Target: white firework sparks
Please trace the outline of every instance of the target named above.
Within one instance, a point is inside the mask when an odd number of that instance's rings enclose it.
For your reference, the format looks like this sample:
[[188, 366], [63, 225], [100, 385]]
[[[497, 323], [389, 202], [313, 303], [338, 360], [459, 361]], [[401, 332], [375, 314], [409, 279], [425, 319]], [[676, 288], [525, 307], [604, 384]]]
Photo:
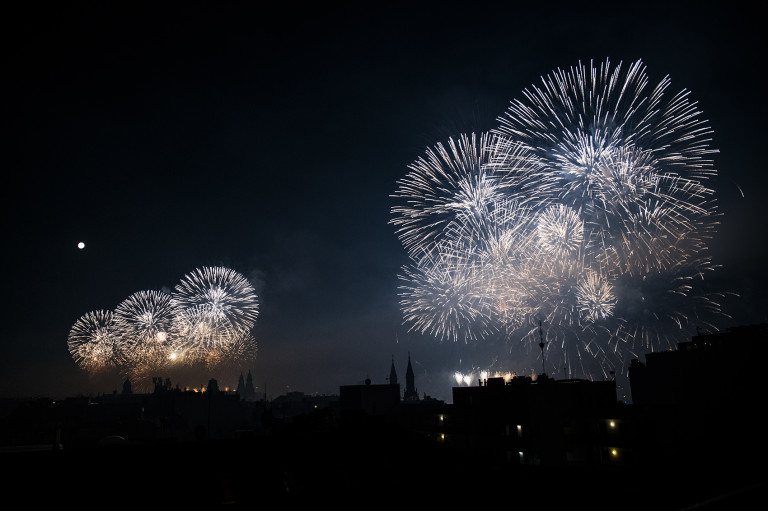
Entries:
[[714, 194], [706, 180], [716, 174], [709, 145], [712, 132], [686, 91], [670, 96], [668, 76], [651, 88], [643, 62], [614, 66], [608, 61], [555, 71], [511, 103], [491, 135], [467, 136], [449, 144], [450, 152], [440, 144], [414, 163], [393, 196], [400, 203], [391, 209], [397, 234], [415, 264], [402, 277], [404, 321], [416, 330], [444, 339], [475, 341], [500, 331], [509, 339], [519, 339], [530, 353], [539, 344], [538, 321], [548, 324], [541, 353], [566, 370], [607, 375], [643, 350], [661, 350], [688, 336], [692, 325], [704, 321], [699, 312], [721, 314], [717, 297], [695, 290], [705, 273], [714, 269], [706, 250], [718, 222]]
[[172, 344], [170, 336], [173, 321], [178, 311], [175, 303], [169, 294], [158, 291], [140, 291], [131, 295], [117, 306], [114, 313], [114, 319], [122, 351], [130, 367], [128, 374], [134, 374], [141, 369], [160, 367], [168, 361], [168, 351]]
[[466, 267], [467, 262], [456, 258], [446, 253], [436, 255], [428, 254], [416, 265], [404, 268], [401, 278], [404, 282], [400, 287], [401, 304], [406, 322], [411, 323], [411, 329], [434, 335], [439, 338], [456, 341], [462, 338], [473, 339], [484, 336], [490, 320], [483, 295], [478, 292], [480, 275]]
[[443, 236], [460, 225], [464, 235], [481, 236], [488, 227], [488, 218], [493, 215], [496, 204], [517, 199], [521, 204], [536, 199], [537, 195], [527, 195], [529, 181], [540, 168], [540, 162], [519, 144], [514, 144], [491, 134], [474, 135], [462, 135], [459, 140], [450, 139], [447, 148], [442, 144], [427, 149], [426, 156], [413, 163], [407, 176], [398, 182], [398, 191], [392, 196], [399, 200], [400, 204], [392, 208], [393, 218], [391, 222], [397, 227], [397, 234], [408, 251], [416, 257], [431, 250], [442, 241]]
[[116, 334], [112, 311], [99, 310], [87, 313], [77, 320], [70, 330], [68, 337], [68, 349], [75, 362], [87, 373], [92, 375], [117, 366], [121, 363], [122, 355], [119, 345], [119, 338]]
[[545, 252], [558, 259], [564, 259], [576, 255], [581, 250], [584, 239], [584, 226], [583, 222], [577, 213], [566, 205], [560, 204], [546, 208], [538, 219], [537, 232], [539, 243]]
[[221, 267], [202, 267], [184, 276], [173, 292], [173, 298], [182, 310], [201, 305], [205, 306], [208, 313], [208, 320], [218, 327], [221, 327], [221, 332], [233, 331], [246, 331], [252, 328], [258, 316], [258, 300], [254, 288], [244, 276], [232, 269]]
[[245, 277], [233, 270], [221, 267], [204, 267], [187, 274], [170, 294], [158, 291], [141, 291], [133, 294], [118, 305], [114, 312], [89, 313], [77, 322], [70, 333], [68, 345], [73, 358], [83, 370], [92, 372], [98, 369], [115, 368], [131, 379], [138, 388], [146, 388], [151, 380], [162, 372], [201, 365], [207, 370], [226, 370], [255, 361], [257, 344], [251, 332], [258, 315], [258, 299], [254, 289]]
[[547, 165], [547, 181], [555, 192], [555, 200], [579, 212], [587, 230], [586, 236], [595, 255], [605, 258], [607, 267], [621, 266], [621, 272], [663, 269], [681, 259], [694, 260], [716, 225], [713, 192], [704, 182], [715, 173], [710, 157], [717, 151], [707, 148], [712, 132], [685, 91], [668, 99], [666, 94], [671, 82], [667, 76], [650, 92], [644, 65], [639, 61], [631, 64], [625, 72], [621, 64], [614, 67], [607, 61], [597, 66], [580, 64], [568, 72], [559, 70], [542, 79], [542, 85], [523, 92], [525, 100], [515, 100], [501, 117], [498, 132], [522, 143]]
[[578, 308], [584, 320], [594, 323], [600, 320], [609, 318], [612, 314], [616, 303], [616, 298], [613, 292], [613, 288], [609, 282], [603, 276], [594, 272], [590, 272], [577, 284], [576, 291], [576, 296], [578, 303]]

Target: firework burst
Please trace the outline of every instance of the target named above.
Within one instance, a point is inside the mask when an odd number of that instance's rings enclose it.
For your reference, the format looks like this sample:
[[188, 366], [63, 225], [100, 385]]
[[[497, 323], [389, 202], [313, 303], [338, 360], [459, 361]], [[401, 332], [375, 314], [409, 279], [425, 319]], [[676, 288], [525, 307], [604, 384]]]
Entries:
[[507, 111], [500, 118], [498, 132], [520, 142], [546, 164], [545, 174], [555, 201], [579, 212], [586, 228], [585, 236], [595, 257], [603, 259], [606, 267], [622, 272], [645, 272], [665, 269], [683, 260], [705, 264], [699, 257], [716, 224], [713, 190], [706, 186], [706, 180], [715, 174], [711, 157], [716, 151], [708, 147], [712, 133], [686, 91], [668, 97], [669, 76], [651, 89], [642, 61], [635, 62], [625, 70], [621, 64], [614, 67], [607, 61], [596, 66], [580, 64], [569, 71], [559, 70], [542, 79], [542, 85], [523, 91], [524, 99], [512, 101]]
[[112, 312], [102, 310], [87, 313], [77, 320], [70, 330], [68, 337], [68, 348], [71, 355], [80, 368], [90, 375], [97, 374], [120, 365], [122, 361], [122, 352], [119, 348], [119, 338], [116, 332]]
[[203, 267], [184, 276], [181, 281], [175, 288], [173, 295], [175, 301], [182, 310], [203, 305], [206, 313], [206, 320], [214, 327], [219, 330], [219, 341], [213, 339], [213, 342], [226, 342], [227, 333], [247, 331], [252, 328], [258, 315], [258, 301], [254, 288], [244, 276], [232, 269], [221, 267]]
[[140, 291], [131, 295], [117, 306], [114, 313], [116, 329], [120, 342], [121, 348], [129, 367], [128, 374], [136, 378], [137, 374], [142, 373], [145, 368], [151, 371], [159, 368], [169, 362], [168, 356], [172, 343], [170, 336], [172, 323], [177, 313], [177, 307], [171, 295], [158, 291]]
[[472, 340], [485, 336], [488, 332], [490, 321], [485, 298], [480, 291], [481, 276], [466, 265], [470, 264], [448, 253], [426, 254], [417, 264], [403, 269], [401, 292], [401, 305], [407, 322], [411, 322], [411, 329], [430, 334], [442, 339], [449, 339], [455, 341], [459, 339]]
[[616, 301], [612, 286], [603, 276], [593, 272], [589, 272], [577, 285], [576, 292], [576, 296], [578, 303], [579, 312], [584, 320], [594, 323], [600, 320], [606, 319], [612, 316]]
[[[652, 87], [642, 62], [613, 66], [607, 61], [553, 72], [512, 102], [491, 134], [473, 135], [428, 149], [398, 184], [391, 223], [413, 263], [402, 271], [401, 302], [405, 321], [414, 330], [443, 339], [479, 342], [501, 333], [513, 352], [519, 346], [530, 355], [538, 345], [555, 366], [585, 374], [606, 374], [642, 352], [667, 348], [690, 335], [690, 326], [703, 323], [705, 313], [722, 314], [716, 296], [696, 289], [706, 272], [714, 269], [706, 250], [718, 222], [713, 190], [706, 183], [715, 174], [709, 142], [712, 133], [686, 91], [671, 95], [668, 76]], [[546, 323], [546, 342], [541, 341], [540, 322]]]
[[543, 250], [556, 259], [562, 259], [576, 256], [582, 246], [584, 239], [584, 224], [578, 213], [565, 205], [561, 204], [546, 208], [537, 220], [537, 235], [539, 244]]
[[449, 139], [447, 147], [441, 143], [426, 150], [426, 155], [413, 163], [407, 176], [398, 182], [398, 191], [393, 195], [400, 203], [391, 209], [394, 216], [391, 222], [397, 229], [397, 233], [405, 248], [416, 258], [442, 244], [447, 234], [458, 231], [460, 235], [454, 238], [462, 242], [478, 239], [484, 242], [487, 230], [496, 226], [495, 220], [499, 218], [495, 206], [516, 200], [520, 205], [537, 199], [537, 195], [527, 194], [540, 167], [540, 162], [520, 144], [511, 143], [504, 138], [488, 134], [476, 135], [462, 135], [458, 140]]
[[156, 291], [140, 291], [133, 294], [118, 305], [114, 312], [99, 311], [85, 315], [76, 322], [69, 334], [68, 346], [73, 358], [82, 369], [90, 373], [101, 370], [116, 369], [131, 380], [137, 388], [147, 388], [151, 380], [161, 372], [183, 372], [184, 368], [203, 367], [207, 375], [214, 371], [223, 371], [251, 363], [255, 360], [257, 345], [251, 331], [258, 315], [258, 298], [253, 288], [245, 277], [231, 269], [220, 267], [203, 267], [185, 275], [172, 293]]

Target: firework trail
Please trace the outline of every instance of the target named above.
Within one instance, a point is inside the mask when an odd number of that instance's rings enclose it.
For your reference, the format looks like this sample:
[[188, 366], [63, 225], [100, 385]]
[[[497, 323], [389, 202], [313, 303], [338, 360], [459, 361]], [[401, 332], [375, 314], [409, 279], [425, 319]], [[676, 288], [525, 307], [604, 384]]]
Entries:
[[[703, 324], [712, 329], [708, 314], [721, 314], [717, 295], [700, 291], [705, 273], [714, 270], [706, 248], [718, 222], [713, 190], [706, 183], [715, 173], [709, 144], [712, 133], [686, 91], [670, 95], [668, 76], [652, 88], [642, 63], [613, 66], [607, 61], [554, 72], [513, 101], [491, 134], [465, 136], [428, 149], [397, 185], [391, 223], [413, 263], [401, 272], [401, 308], [410, 329], [451, 341], [484, 342], [500, 333], [519, 358], [539, 353], [570, 374], [605, 375], [645, 351], [665, 349], [689, 336], [691, 326]], [[539, 322], [546, 323], [546, 340], [540, 339]]]

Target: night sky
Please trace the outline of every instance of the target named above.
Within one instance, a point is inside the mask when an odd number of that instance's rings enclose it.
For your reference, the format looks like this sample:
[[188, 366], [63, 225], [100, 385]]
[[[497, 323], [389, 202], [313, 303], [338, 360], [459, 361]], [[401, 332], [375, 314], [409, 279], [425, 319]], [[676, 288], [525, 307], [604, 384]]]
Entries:
[[408, 259], [389, 222], [396, 183], [426, 148], [460, 134], [493, 129], [510, 101], [550, 71], [590, 61], [645, 62], [652, 84], [670, 74], [673, 90], [689, 89], [714, 130], [716, 189], [723, 223], [711, 249], [715, 262], [723, 265], [712, 285], [740, 294], [725, 305], [731, 317], [721, 327], [768, 322], [765, 297], [768, 218], [766, 158], [765, 32], [757, 13], [731, 2], [689, 2], [670, 8], [666, 2], [642, 2], [618, 9], [612, 3], [564, 8], [540, 4], [423, 2], [417, 7], [392, 1], [378, 7], [329, 3], [264, 5], [224, 2], [56, 2], [5, 8], [2, 18], [2, 185], [3, 278], [0, 367], [0, 397], [64, 396], [113, 390], [92, 387], [66, 351], [69, 328], [86, 311], [114, 308], [136, 290], [172, 288], [184, 274], [204, 265], [226, 265], [249, 277], [260, 295], [260, 314], [254, 332], [260, 348], [253, 370], [255, 384], [273, 396], [289, 391], [334, 394], [342, 384], [385, 383], [393, 357], [402, 382], [410, 352], [419, 392], [450, 401], [455, 360], [452, 346], [406, 332], [397, 305], [397, 274]]

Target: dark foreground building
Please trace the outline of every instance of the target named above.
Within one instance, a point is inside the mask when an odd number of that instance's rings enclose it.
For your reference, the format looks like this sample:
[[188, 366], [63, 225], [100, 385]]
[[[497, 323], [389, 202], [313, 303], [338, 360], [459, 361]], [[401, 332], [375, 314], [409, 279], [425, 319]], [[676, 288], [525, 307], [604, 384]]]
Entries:
[[768, 443], [765, 433], [763, 403], [766, 386], [762, 371], [768, 357], [768, 325], [759, 324], [729, 328], [719, 333], [694, 336], [690, 341], [679, 343], [677, 350], [646, 354], [644, 363], [634, 360], [629, 371], [633, 400], [632, 417], [643, 433], [643, 437], [635, 442], [653, 459], [660, 463], [674, 463], [691, 466], [729, 467], [734, 470], [760, 462], [764, 463], [768, 454]]
[[[338, 507], [402, 504], [408, 498], [435, 505], [501, 501], [513, 506], [576, 509], [614, 506], [624, 509], [738, 509], [764, 494], [766, 486], [762, 465], [766, 456], [760, 399], [764, 387], [756, 366], [765, 360], [765, 326], [731, 329], [715, 336], [697, 336], [674, 351], [652, 354], [634, 364], [629, 375], [636, 398], [631, 406], [617, 401], [614, 381], [556, 380], [548, 377], [482, 380], [475, 386], [454, 388], [452, 404], [403, 392], [393, 371], [386, 385], [342, 385], [338, 399], [321, 399], [295, 392], [272, 401], [248, 401], [225, 391], [200, 393], [178, 391], [160, 379], [153, 395], [116, 394], [95, 399], [77, 397], [60, 404], [39, 399], [2, 413], [0, 462], [9, 470], [4, 479], [4, 494], [28, 506], [75, 504], [80, 508], [102, 509], [115, 503], [146, 508], [252, 508], [291, 502]], [[407, 373], [406, 386], [415, 389], [415, 383]]]
[[535, 381], [530, 378], [491, 378], [474, 387], [458, 387], [453, 389], [453, 407], [446, 415], [446, 441], [489, 462], [529, 465], [565, 466], [596, 465], [621, 462], [628, 454], [617, 433], [619, 412], [614, 381], [556, 380], [541, 375]]

